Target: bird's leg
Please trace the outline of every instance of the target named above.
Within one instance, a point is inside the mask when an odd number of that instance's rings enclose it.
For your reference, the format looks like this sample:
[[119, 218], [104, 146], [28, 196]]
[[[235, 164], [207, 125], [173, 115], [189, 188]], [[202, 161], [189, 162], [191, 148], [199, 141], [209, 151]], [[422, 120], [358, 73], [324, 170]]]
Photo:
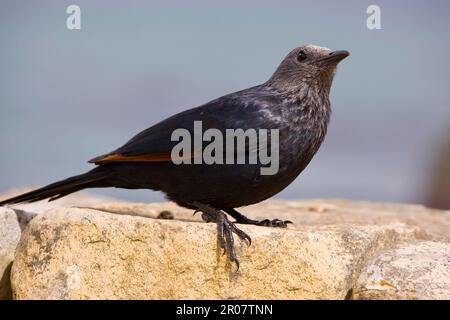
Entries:
[[240, 213], [234, 209], [224, 209], [224, 211], [230, 215], [237, 221], [234, 222], [241, 224], [249, 224], [261, 226], [274, 227], [286, 228], [289, 223], [293, 223], [292, 221], [286, 220], [275, 219], [271, 220], [267, 219], [263, 220], [256, 220], [250, 219]]
[[250, 246], [251, 242], [251, 238], [244, 232], [236, 227], [234, 223], [229, 221], [226, 215], [220, 210], [205, 204], [196, 202], [192, 204], [202, 213], [202, 219], [207, 222], [215, 222], [217, 225], [217, 233], [218, 241], [222, 249], [224, 254], [228, 252], [230, 257], [230, 261], [236, 263], [238, 270], [239, 268], [239, 261], [236, 254], [235, 250], [233, 232], [242, 240], [247, 241]]

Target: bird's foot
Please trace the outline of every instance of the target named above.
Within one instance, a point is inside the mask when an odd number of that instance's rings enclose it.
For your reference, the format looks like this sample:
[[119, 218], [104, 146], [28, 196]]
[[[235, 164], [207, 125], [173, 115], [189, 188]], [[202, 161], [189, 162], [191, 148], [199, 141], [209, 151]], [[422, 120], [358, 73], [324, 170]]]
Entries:
[[261, 221], [253, 220], [251, 220], [256, 222], [254, 223], [249, 222], [251, 223], [249, 224], [254, 224], [259, 226], [274, 227], [283, 228], [287, 228], [288, 223], [289, 224], [293, 224], [293, 222], [289, 220], [285, 220], [275, 219], [272, 220], [267, 219], [263, 220], [259, 220]]
[[230, 210], [224, 210], [229, 214], [236, 220], [235, 223], [244, 224], [249, 224], [253, 225], [271, 227], [286, 228], [288, 224], [293, 224], [293, 222], [289, 220], [274, 219], [272, 220], [267, 219], [263, 220], [256, 220], [250, 219], [233, 209], [228, 209]]
[[239, 270], [239, 261], [237, 257], [235, 249], [233, 233], [237, 235], [241, 240], [246, 241], [250, 246], [251, 242], [251, 238], [243, 231], [236, 227], [234, 223], [228, 220], [227, 216], [221, 211], [207, 205], [196, 203], [196, 207], [202, 212], [202, 219], [206, 222], [215, 222], [217, 225], [217, 232], [218, 242], [223, 251], [223, 254], [229, 253], [230, 261], [235, 263]]

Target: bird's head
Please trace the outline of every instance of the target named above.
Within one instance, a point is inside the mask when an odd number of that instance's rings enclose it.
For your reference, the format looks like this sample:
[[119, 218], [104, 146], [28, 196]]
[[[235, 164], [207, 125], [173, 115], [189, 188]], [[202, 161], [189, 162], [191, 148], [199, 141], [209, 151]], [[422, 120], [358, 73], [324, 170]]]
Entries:
[[286, 56], [270, 79], [267, 84], [278, 89], [291, 91], [300, 88], [308, 88], [315, 87], [313, 89], [329, 91], [333, 78], [337, 64], [349, 55], [349, 51], [333, 51], [327, 48], [311, 45], [305, 45], [294, 49]]

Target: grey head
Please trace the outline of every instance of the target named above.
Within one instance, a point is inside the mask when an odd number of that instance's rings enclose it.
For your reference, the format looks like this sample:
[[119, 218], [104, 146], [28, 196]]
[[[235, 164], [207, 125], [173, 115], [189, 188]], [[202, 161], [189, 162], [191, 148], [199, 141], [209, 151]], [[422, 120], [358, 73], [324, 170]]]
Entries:
[[328, 94], [330, 89], [335, 72], [337, 64], [342, 60], [349, 56], [349, 52], [344, 50], [333, 51], [328, 48], [308, 44], [294, 49], [286, 56], [272, 76], [265, 84], [278, 90], [291, 92], [299, 91], [312, 90], [319, 94]]

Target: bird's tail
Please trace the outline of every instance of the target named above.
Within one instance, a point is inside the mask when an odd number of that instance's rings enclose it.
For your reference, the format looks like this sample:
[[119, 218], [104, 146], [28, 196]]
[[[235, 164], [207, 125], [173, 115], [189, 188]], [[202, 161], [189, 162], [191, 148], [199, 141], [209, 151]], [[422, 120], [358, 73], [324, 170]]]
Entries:
[[102, 170], [102, 167], [98, 167], [86, 173], [68, 178], [64, 180], [56, 182], [33, 191], [28, 192], [6, 200], [0, 201], [0, 206], [8, 204], [26, 203], [33, 202], [49, 198], [49, 201], [52, 201], [72, 193], [86, 188], [105, 187], [109, 187], [108, 179], [111, 173], [106, 170]]

